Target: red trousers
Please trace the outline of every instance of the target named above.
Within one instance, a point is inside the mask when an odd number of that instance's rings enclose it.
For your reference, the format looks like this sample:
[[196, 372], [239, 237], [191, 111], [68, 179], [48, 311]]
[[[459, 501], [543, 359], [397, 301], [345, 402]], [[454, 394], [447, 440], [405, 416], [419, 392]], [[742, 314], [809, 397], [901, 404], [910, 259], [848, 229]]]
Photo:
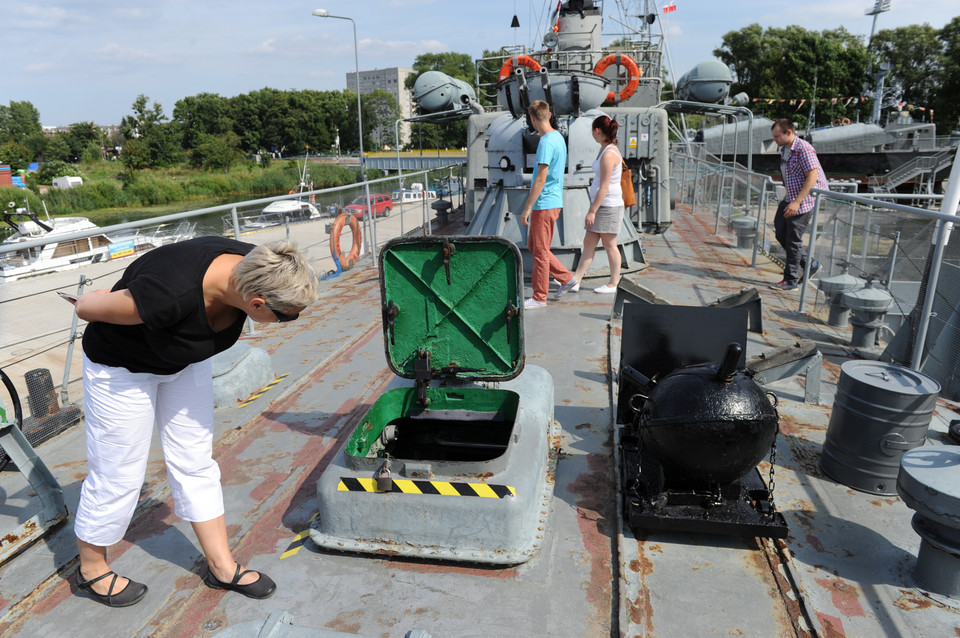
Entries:
[[563, 283], [568, 282], [574, 275], [551, 253], [551, 247], [555, 224], [561, 210], [560, 208], [541, 210], [532, 210], [527, 240], [527, 246], [533, 256], [532, 277], [533, 299], [543, 302], [547, 300], [551, 276]]

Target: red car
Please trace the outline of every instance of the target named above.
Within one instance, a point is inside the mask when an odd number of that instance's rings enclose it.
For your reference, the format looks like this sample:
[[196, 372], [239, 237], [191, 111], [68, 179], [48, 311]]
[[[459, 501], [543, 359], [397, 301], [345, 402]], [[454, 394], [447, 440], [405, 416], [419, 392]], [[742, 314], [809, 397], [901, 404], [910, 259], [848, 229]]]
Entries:
[[360, 221], [368, 210], [372, 210], [376, 216], [381, 216], [385, 217], [389, 216], [392, 206], [392, 201], [389, 195], [383, 194], [370, 194], [370, 206], [364, 206], [364, 196], [359, 196], [353, 200], [350, 204], [344, 207], [344, 211], [353, 215]]

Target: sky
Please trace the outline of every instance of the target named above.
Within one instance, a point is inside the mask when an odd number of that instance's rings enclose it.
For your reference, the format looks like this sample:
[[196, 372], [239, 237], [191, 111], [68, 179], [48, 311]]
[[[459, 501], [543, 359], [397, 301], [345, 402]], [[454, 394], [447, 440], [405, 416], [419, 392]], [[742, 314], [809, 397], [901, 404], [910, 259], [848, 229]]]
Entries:
[[[355, 49], [351, 21], [311, 16], [317, 8], [355, 20], [360, 70], [410, 66], [421, 53], [457, 52], [476, 57], [506, 44], [539, 48], [555, 0], [273, 0], [18, 0], [0, 0], [0, 29], [3, 52], [0, 74], [0, 106], [13, 101], [29, 101], [39, 110], [42, 125], [61, 126], [88, 120], [102, 126], [119, 123], [140, 93], [159, 103], [169, 118], [178, 99], [203, 92], [229, 97], [267, 87], [283, 90], [340, 90], [346, 87], [345, 73], [355, 70]], [[817, 31], [842, 27], [867, 39], [874, 19], [864, 14], [876, 0], [808, 0], [787, 4], [748, 0], [675, 0], [676, 10], [663, 15], [670, 63], [677, 78], [699, 62], [710, 58], [725, 34], [756, 22], [765, 27], [799, 26]], [[891, 10], [878, 16], [877, 30], [927, 22], [938, 30], [960, 12], [959, 0], [891, 0]], [[614, 20], [636, 25], [635, 15], [643, 12], [644, 2], [604, 1], [604, 44], [625, 31]], [[509, 27], [515, 14], [521, 27]], [[655, 0], [659, 8], [670, 0]]]

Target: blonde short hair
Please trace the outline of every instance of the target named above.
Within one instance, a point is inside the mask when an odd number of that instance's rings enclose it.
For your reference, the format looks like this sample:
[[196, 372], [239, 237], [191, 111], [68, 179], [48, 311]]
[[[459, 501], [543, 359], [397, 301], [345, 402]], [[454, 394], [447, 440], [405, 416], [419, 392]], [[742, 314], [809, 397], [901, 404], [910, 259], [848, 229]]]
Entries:
[[246, 301], [257, 295], [262, 297], [270, 307], [275, 308], [283, 313], [293, 314], [300, 309], [313, 303], [318, 298], [318, 275], [296, 243], [282, 240], [257, 246], [238, 263], [233, 274], [236, 288]]
[[529, 111], [531, 118], [541, 121], [545, 121], [549, 120], [551, 116], [549, 104], [543, 100], [537, 100], [530, 104]]

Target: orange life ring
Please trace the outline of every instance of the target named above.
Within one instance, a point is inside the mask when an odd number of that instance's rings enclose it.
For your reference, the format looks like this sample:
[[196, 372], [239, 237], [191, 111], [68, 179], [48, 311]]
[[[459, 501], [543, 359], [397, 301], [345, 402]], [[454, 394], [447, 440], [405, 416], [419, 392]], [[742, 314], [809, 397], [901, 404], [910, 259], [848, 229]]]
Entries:
[[843, 126], [846, 126], [851, 124], [851, 120], [848, 118], [843, 118], [842, 123]]
[[602, 75], [607, 68], [613, 64], [626, 68], [629, 78], [626, 86], [618, 93], [610, 91], [607, 96], [605, 102], [610, 103], [620, 102], [625, 100], [632, 96], [637, 90], [642, 71], [637, 64], [630, 56], [622, 54], [610, 54], [601, 59], [595, 67], [593, 72], [598, 75]]
[[[360, 255], [361, 243], [361, 232], [359, 223], [354, 215], [346, 213], [342, 213], [336, 217], [333, 223], [330, 236], [330, 246], [331, 254], [339, 263], [342, 270], [348, 270], [355, 264]], [[353, 241], [350, 253], [344, 258], [341, 250], [340, 239], [343, 228], [348, 223], [353, 237]]]
[[833, 121], [833, 125], [834, 127], [838, 127], [841, 126], [841, 120], [838, 118]]
[[539, 70], [541, 66], [536, 60], [529, 56], [525, 55], [519, 55], [507, 59], [501, 68], [498, 77], [500, 82], [510, 77], [514, 67], [514, 59], [516, 59], [516, 63], [526, 67], [535, 72]]

